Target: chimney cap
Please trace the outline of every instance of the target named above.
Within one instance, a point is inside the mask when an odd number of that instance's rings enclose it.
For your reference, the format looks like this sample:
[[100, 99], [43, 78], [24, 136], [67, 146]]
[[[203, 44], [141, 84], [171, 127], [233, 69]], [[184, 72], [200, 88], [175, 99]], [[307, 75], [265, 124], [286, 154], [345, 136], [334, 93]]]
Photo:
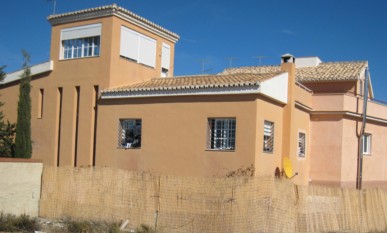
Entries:
[[281, 56], [281, 63], [295, 63], [295, 57], [291, 54], [288, 53]]

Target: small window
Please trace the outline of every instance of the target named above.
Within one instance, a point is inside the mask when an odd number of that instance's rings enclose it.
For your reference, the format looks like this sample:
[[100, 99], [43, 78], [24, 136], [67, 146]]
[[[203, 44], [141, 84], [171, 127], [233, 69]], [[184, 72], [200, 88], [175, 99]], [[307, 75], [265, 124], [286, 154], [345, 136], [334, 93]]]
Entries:
[[370, 155], [371, 153], [371, 134], [364, 134], [363, 137], [363, 154], [366, 155]]
[[264, 128], [263, 145], [263, 151], [265, 152], [269, 152], [269, 153], [273, 152], [274, 146], [274, 123], [269, 121], [264, 120]]
[[171, 57], [170, 46], [168, 44], [162, 43], [162, 58], [161, 65], [162, 71], [161, 76], [164, 77], [168, 77], [168, 72], [170, 68], [170, 61]]
[[208, 148], [210, 149], [223, 150], [235, 150], [235, 140], [236, 126], [236, 122], [235, 118], [209, 118], [208, 123], [209, 129], [208, 136], [209, 139], [208, 144]]
[[298, 157], [303, 158], [305, 158], [306, 152], [306, 134], [302, 132], [299, 132], [298, 135]]
[[164, 77], [162, 78], [167, 77], [169, 76], [169, 70], [165, 68], [162, 68], [161, 73], [161, 77]]
[[39, 93], [38, 106], [38, 117], [39, 119], [43, 118], [43, 111], [44, 95], [44, 89], [39, 89]]
[[141, 119], [121, 119], [119, 123], [119, 134], [118, 147], [121, 148], [140, 148], [141, 146], [141, 135], [142, 123]]

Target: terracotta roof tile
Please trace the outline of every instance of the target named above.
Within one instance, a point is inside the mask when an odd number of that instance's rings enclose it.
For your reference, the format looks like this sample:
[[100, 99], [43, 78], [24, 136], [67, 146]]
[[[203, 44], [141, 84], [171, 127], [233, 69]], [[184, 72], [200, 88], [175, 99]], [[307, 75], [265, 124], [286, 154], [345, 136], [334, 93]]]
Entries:
[[[333, 81], [357, 80], [360, 74], [364, 68], [368, 66], [368, 63], [365, 61], [357, 61], [353, 62], [331, 62], [321, 63], [317, 66], [296, 68], [296, 77], [297, 81], [302, 82], [310, 82]], [[280, 66], [252, 66], [250, 67], [246, 67], [232, 68], [226, 69], [221, 73], [219, 73], [223, 75], [228, 74], [236, 74], [251, 73], [255, 74], [260, 73], [280, 72]]]
[[121, 13], [124, 15], [134, 19], [139, 20], [138, 21], [157, 29], [169, 35], [175, 39], [176, 41], [180, 38], [177, 34], [170, 31], [134, 13], [126, 9], [115, 4], [111, 4], [113, 5], [109, 5], [92, 8], [76, 11], [59, 14], [54, 14], [47, 17], [48, 21], [55, 25], [56, 20], [67, 17], [71, 17], [78, 16], [84, 14], [89, 14], [91, 18], [92, 17], [98, 16], [98, 12], [111, 11], [110, 14], [117, 13]]
[[223, 75], [236, 74], [251, 73], [258, 74], [271, 73], [275, 72], [279, 72], [281, 71], [280, 66], [251, 66], [247, 67], [229, 68], [225, 69], [223, 72], [219, 73]]
[[155, 78], [148, 81], [137, 83], [132, 84], [125, 86], [103, 90], [102, 93], [115, 92], [135, 92], [146, 91], [169, 90], [194, 89], [216, 88], [229, 87], [256, 86], [261, 82], [274, 77], [278, 75], [283, 72], [275, 72], [277, 73], [253, 74], [243, 74], [221, 75], [208, 75], [188, 76], [184, 76], [169, 78]]
[[297, 68], [296, 75], [298, 81], [301, 82], [330, 81], [336, 81], [357, 80], [361, 72], [367, 66], [367, 62], [328, 62], [326, 63], [322, 63], [315, 67], [307, 67]]

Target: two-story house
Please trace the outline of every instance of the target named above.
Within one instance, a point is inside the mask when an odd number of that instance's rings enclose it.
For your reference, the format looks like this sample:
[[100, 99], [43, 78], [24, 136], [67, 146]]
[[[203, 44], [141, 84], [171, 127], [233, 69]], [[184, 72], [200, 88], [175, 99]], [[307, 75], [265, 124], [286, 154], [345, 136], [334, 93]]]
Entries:
[[[359, 128], [362, 121], [363, 91], [367, 62], [337, 62], [325, 63], [316, 57], [306, 58], [296, 58], [289, 54], [282, 56], [280, 66], [246, 67], [227, 69], [219, 74], [174, 77], [174, 47], [180, 36], [116, 5], [111, 5], [51, 16], [48, 19], [52, 26], [50, 62], [31, 67], [32, 77], [31, 81], [33, 158], [42, 160], [46, 166], [110, 166], [127, 170], [189, 176], [221, 176], [241, 168], [255, 167], [255, 175], [274, 175], [277, 168], [284, 169], [284, 161], [291, 161], [293, 173], [287, 175], [298, 184], [330, 184], [342, 186], [355, 186], [360, 142], [364, 156], [363, 179], [367, 185], [385, 183], [387, 178], [382, 169], [387, 163], [384, 154], [387, 148], [383, 141], [387, 134], [386, 106], [370, 101], [368, 105], [366, 133], [364, 143], [359, 138]], [[8, 75], [0, 87], [0, 98], [7, 106], [3, 111], [7, 118], [16, 123], [16, 109], [18, 97], [18, 83], [20, 71]], [[371, 82], [368, 94], [372, 100], [373, 95]]]

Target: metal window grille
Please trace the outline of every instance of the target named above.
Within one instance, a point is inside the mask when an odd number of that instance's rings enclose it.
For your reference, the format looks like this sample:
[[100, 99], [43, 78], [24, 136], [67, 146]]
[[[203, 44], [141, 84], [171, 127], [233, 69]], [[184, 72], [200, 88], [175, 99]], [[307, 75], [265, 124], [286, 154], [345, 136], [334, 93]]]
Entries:
[[264, 120], [264, 135], [263, 142], [264, 140], [263, 147], [263, 151], [266, 152], [273, 152], [274, 146], [274, 123], [269, 121]]
[[119, 121], [118, 132], [118, 147], [121, 148], [140, 148], [141, 146], [141, 135], [142, 123], [141, 119], [122, 119]]
[[364, 134], [362, 139], [363, 145], [363, 154], [368, 155], [372, 154], [371, 153], [371, 134]]
[[304, 159], [305, 155], [306, 141], [306, 134], [302, 132], [299, 132], [298, 143], [298, 157], [303, 157]]
[[236, 124], [236, 120], [232, 118], [210, 118], [209, 121], [209, 139], [208, 146], [210, 149], [227, 150], [235, 150], [235, 142]]
[[92, 37], [82, 38], [65, 40], [62, 42], [63, 48], [63, 58], [66, 59], [97, 56], [99, 55], [100, 41], [100, 36], [96, 36]]

